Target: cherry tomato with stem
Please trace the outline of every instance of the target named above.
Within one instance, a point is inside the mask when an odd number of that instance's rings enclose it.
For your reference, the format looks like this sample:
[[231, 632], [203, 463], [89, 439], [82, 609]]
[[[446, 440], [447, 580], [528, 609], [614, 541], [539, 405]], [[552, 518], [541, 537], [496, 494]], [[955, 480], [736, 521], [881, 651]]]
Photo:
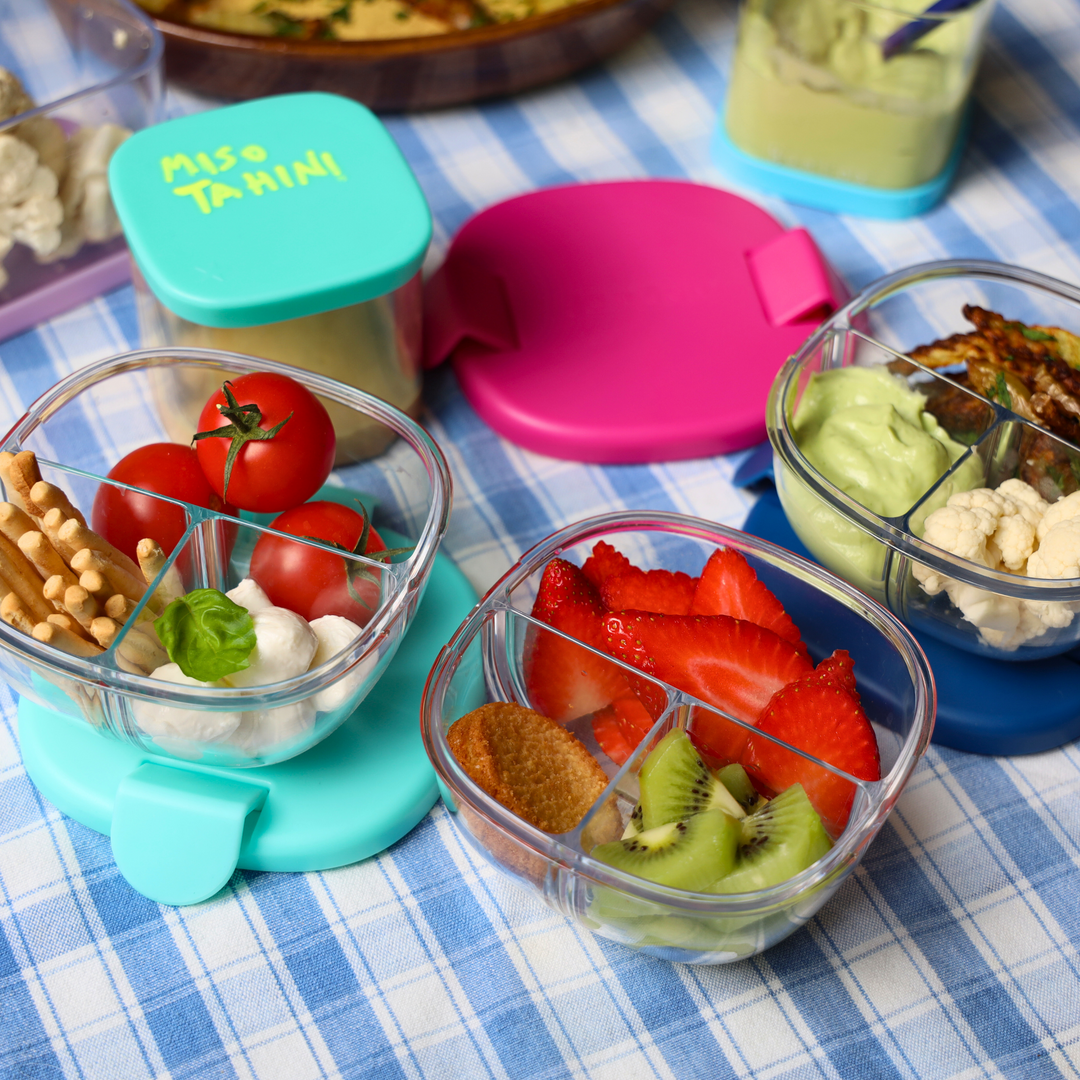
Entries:
[[326, 409], [306, 387], [290, 377], [270, 372], [255, 372], [228, 381], [205, 403], [194, 439], [199, 461], [207, 479], [218, 495], [243, 510], [264, 513], [283, 511], [304, 503], [323, 485], [333, 466], [336, 442], [333, 426]]

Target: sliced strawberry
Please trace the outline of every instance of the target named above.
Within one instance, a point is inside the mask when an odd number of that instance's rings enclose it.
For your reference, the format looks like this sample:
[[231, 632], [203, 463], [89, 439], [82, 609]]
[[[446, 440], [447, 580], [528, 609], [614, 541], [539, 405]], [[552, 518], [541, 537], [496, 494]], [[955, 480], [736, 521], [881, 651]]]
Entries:
[[[778, 691], [756, 722], [755, 727], [863, 780], [880, 779], [880, 759], [874, 732], [857, 699], [837, 683], [815, 673]], [[766, 739], [751, 734], [741, 760], [751, 778], [778, 793], [796, 783], [801, 783], [831, 836], [838, 837], [846, 825], [854, 798], [855, 784]]]
[[691, 721], [690, 736], [695, 745], [711, 765], [718, 767], [741, 760], [751, 730], [740, 726], [726, 717], [709, 710], [695, 709]]
[[821, 661], [817, 666], [814, 673], [815, 681], [826, 683], [832, 683], [849, 692], [858, 703], [859, 697], [854, 672], [854, 662], [847, 650], [836, 650], [831, 656]]
[[627, 557], [623, 555], [612, 546], [604, 541], [598, 541], [594, 546], [590, 556], [586, 561], [582, 569], [585, 576], [598, 590], [604, 581], [634, 568]]
[[620, 766], [628, 760], [636, 748], [637, 743], [629, 740], [624, 731], [618, 715], [612, 706], [608, 706], [593, 715], [592, 725], [593, 733], [600, 748], [615, 764]]
[[631, 567], [625, 571], [604, 580], [600, 587], [601, 598], [606, 607], [613, 611], [633, 610], [681, 615], [688, 615], [697, 585], [697, 580], [684, 573], [661, 570], [644, 571], [636, 567]]
[[[616, 666], [576, 644], [549, 632], [532, 627], [526, 644], [524, 669], [526, 684], [533, 707], [550, 718], [563, 722], [599, 710], [628, 690], [626, 678]], [[532, 613], [535, 617], [593, 647], [602, 648], [602, 617], [604, 609], [597, 592], [580, 569], [565, 560], [552, 559], [545, 568]]]
[[798, 629], [775, 596], [760, 580], [744, 556], [732, 549], [718, 548], [710, 557], [703, 570], [688, 614], [713, 615], [725, 615], [749, 621], [772, 631], [793, 644], [805, 655], [807, 651]]
[[[790, 643], [773, 632], [749, 622], [725, 616], [684, 616], [628, 612], [610, 613], [603, 621], [605, 635], [604, 646], [611, 654], [668, 683], [752, 724], [778, 689], [813, 671], [810, 662]], [[709, 724], [702, 715], [695, 724], [696, 735], [709, 753], [720, 758], [726, 746], [710, 746]], [[738, 729], [726, 721], [717, 727]]]
[[637, 748], [656, 720], [634, 694], [630, 693], [617, 698], [607, 707], [596, 714], [593, 720], [593, 732], [601, 747], [616, 764], [622, 765]]

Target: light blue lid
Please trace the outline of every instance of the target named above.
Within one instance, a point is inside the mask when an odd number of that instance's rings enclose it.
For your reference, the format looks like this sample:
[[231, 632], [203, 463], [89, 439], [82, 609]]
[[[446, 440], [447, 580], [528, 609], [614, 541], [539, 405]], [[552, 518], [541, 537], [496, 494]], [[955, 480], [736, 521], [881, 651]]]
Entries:
[[175, 314], [204, 326], [231, 327], [259, 325], [317, 313], [368, 300], [394, 290], [417, 272], [431, 239], [432, 223], [426, 200], [405, 159], [380, 121], [366, 107], [336, 94], [304, 93], [265, 98], [191, 115], [142, 130], [128, 139], [112, 157], [109, 173], [112, 196], [133, 255], [152, 292]]

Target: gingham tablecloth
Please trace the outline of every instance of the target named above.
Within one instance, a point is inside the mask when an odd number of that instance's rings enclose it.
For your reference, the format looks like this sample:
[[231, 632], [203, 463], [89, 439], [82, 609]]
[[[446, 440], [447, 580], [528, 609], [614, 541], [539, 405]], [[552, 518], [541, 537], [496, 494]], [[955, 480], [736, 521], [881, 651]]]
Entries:
[[[162, 907], [135, 894], [117, 873], [108, 839], [62, 816], [35, 791], [22, 767], [12, 695], [0, 687], [0, 1077], [7, 1080], [240, 1077], [279, 1080], [340, 1077], [473, 1078], [878, 1078], [1077, 1077], [1080, 1071], [1080, 752], [1075, 744], [1029, 758], [987, 759], [932, 747], [860, 868], [810, 925], [760, 957], [727, 966], [693, 969], [643, 957], [572, 926], [478, 861], [441, 805], [392, 849], [359, 865], [312, 875], [238, 872], [218, 898], [185, 910]], [[465, 218], [483, 206], [533, 188], [581, 180], [667, 175], [723, 184], [706, 151], [733, 46], [734, 6], [727, 0], [682, 0], [676, 10], [622, 56], [574, 81], [492, 105], [389, 120], [390, 129], [419, 176], [437, 219], [433, 264]], [[947, 256], [998, 258], [1080, 283], [1080, 3], [1074, 0], [1003, 0], [995, 14], [967, 153], [955, 190], [943, 206], [917, 221], [885, 223], [826, 215], [771, 201], [768, 208], [788, 224], [804, 223], [853, 288], [906, 264]], [[582, 516], [624, 507], [676, 510], [739, 526], [752, 498], [730, 486], [740, 456], [644, 467], [586, 467], [527, 453], [495, 437], [464, 401], [451, 373], [442, 369], [427, 381], [428, 424], [452, 463], [456, 503], [445, 549], [482, 591], [537, 539]], [[34, 397], [74, 367], [138, 345], [132, 291], [125, 287], [0, 346], [0, 426], [6, 427]], [[42, 47], [23, 38], [5, 47]]]

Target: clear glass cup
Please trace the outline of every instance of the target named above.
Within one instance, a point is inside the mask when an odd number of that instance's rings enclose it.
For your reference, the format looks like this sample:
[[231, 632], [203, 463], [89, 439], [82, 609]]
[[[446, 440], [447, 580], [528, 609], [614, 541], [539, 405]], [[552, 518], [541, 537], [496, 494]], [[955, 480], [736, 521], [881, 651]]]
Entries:
[[[1012, 478], [1024, 480], [1051, 504], [1080, 486], [1080, 449], [1026, 418], [950, 380], [943, 373], [911, 360], [908, 351], [973, 328], [961, 315], [965, 304], [976, 305], [1023, 323], [1080, 330], [1080, 289], [1036, 272], [992, 262], [951, 260], [913, 266], [877, 280], [824, 323], [778, 373], [768, 401], [766, 421], [773, 448], [777, 491], [792, 528], [817, 560], [885, 605], [912, 628], [977, 655], [1012, 661], [1036, 660], [1062, 654], [1080, 644], [1080, 580], [1046, 579], [992, 569], [948, 552], [923, 540], [926, 518], [956, 491], [996, 486]], [[894, 514], [883, 514], [867, 508], [821, 473], [801, 451], [793, 417], [812, 374], [853, 365], [884, 365], [929, 400], [951, 403], [950, 411], [935, 413], [948, 435], [966, 449], [927, 490]]]
[[[836, 180], [883, 189], [909, 189], [934, 179], [944, 168], [959, 134], [994, 0], [982, 0], [960, 11], [926, 15], [927, 0], [743, 0], [725, 115], [726, 132], [738, 148], [758, 158]], [[924, 33], [906, 47], [891, 51], [917, 21]]]
[[[596, 517], [571, 525], [535, 546], [493, 586], [442, 651], [427, 681], [421, 707], [422, 734], [446, 803], [471, 845], [483, 858], [554, 909], [601, 936], [663, 959], [699, 964], [725, 963], [761, 952], [802, 926], [836, 891], [855, 866], [882, 825], [929, 742], [936, 705], [932, 675], [922, 651], [895, 617], [858, 591], [827, 572], [767, 542], [706, 521], [675, 514], [626, 512]], [[446, 739], [454, 721], [488, 701], [531, 703], [525, 677], [525, 658], [537, 633], [555, 633], [529, 615], [544, 567], [555, 556], [582, 565], [594, 544], [603, 539], [640, 566], [697, 573], [717, 545], [740, 551], [794, 619], [815, 662], [841, 647], [851, 651], [864, 708], [876, 731], [883, 778], [871, 783], [828, 768], [852, 785], [855, 800], [848, 824], [827, 856], [782, 884], [753, 892], [721, 896], [660, 886], [602, 863], [588, 854], [597, 843], [620, 836], [638, 796], [637, 773], [650, 746], [675, 725], [693, 731], [702, 702], [668, 684], [654, 683], [657, 700], [667, 703], [634, 755], [620, 768], [597, 746], [589, 713], [566, 725], [584, 743], [610, 779], [607, 786], [577, 827], [562, 835], [547, 834], [522, 820], [483, 791], [459, 765]]]
[[329, 379], [262, 359], [205, 350], [140, 350], [94, 363], [68, 376], [35, 402], [1, 442], [0, 450], [34, 450], [44, 479], [62, 488], [90, 522], [95, 497], [103, 486], [132, 489], [104, 478], [116, 462], [141, 445], [170, 440], [154, 398], [162, 378], [198, 381], [206, 371], [237, 373], [268, 371], [291, 375], [320, 396], [386, 429], [388, 448], [380, 455], [338, 472], [342, 494], [361, 495], [386, 546], [408, 548], [388, 564], [352, 555], [308, 539], [289, 538], [305, 547], [331, 551], [375, 583], [371, 616], [351, 643], [319, 666], [281, 681], [248, 687], [209, 688], [172, 684], [151, 678], [138, 669], [147, 646], [139, 627], [151, 593], [172, 574], [186, 592], [196, 588], [232, 589], [246, 576], [255, 542], [268, 533], [273, 515], [229, 516], [163, 496], [143, 496], [172, 509], [183, 532], [182, 539], [106, 651], [89, 659], [67, 654], [0, 622], [0, 678], [18, 692], [77, 723], [90, 723], [102, 734], [156, 753], [208, 765], [244, 768], [274, 763], [300, 754], [334, 731], [367, 695], [393, 657], [417, 609], [450, 514], [451, 481], [443, 453], [418, 424], [381, 400]]

